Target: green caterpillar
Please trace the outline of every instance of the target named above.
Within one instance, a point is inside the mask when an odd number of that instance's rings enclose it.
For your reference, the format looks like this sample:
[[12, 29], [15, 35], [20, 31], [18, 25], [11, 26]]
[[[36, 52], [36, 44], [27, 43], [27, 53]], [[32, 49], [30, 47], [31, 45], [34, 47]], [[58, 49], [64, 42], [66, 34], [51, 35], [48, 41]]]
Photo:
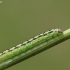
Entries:
[[[16, 46], [5, 51], [1, 53], [0, 54], [0, 63], [3, 63], [0, 65], [0, 70], [2, 68], [2, 64], [3, 64], [3, 67], [6, 68], [7, 68], [7, 65], [11, 65], [17, 63], [19, 59], [20, 62], [20, 60], [29, 56], [33, 54], [37, 51], [42, 49], [45, 42], [48, 44], [48, 42], [52, 39], [54, 39], [59, 36], [63, 34], [61, 33], [63, 33], [61, 29], [54, 29], [50, 30], [41, 34], [34, 37], [24, 42], [23, 43]], [[19, 57], [22, 56], [22, 58]], [[13, 59], [14, 58], [16, 59]]]

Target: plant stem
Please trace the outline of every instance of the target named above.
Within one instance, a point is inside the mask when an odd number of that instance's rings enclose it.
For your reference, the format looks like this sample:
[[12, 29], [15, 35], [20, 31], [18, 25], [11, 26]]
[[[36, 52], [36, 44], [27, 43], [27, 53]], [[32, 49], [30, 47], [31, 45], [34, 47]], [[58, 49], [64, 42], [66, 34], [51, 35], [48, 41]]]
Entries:
[[[33, 56], [39, 53], [52, 47], [70, 38], [70, 29], [69, 29], [65, 31], [64, 31], [62, 35], [59, 36], [54, 39], [49, 40], [47, 44], [47, 42], [45, 42], [42, 44], [38, 46], [37, 47], [39, 48], [34, 48], [24, 53], [22, 53], [22, 54], [15, 57], [6, 61], [2, 63], [0, 63], [0, 70], [2, 70], [12, 66], [24, 60], [28, 59], [28, 58]], [[20, 58], [22, 59], [19, 59]]]

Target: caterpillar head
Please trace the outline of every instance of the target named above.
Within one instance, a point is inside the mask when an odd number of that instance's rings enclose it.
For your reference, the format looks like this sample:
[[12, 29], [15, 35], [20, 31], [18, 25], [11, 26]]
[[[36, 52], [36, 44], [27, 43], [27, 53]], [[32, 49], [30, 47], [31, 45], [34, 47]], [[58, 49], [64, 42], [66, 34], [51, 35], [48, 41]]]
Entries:
[[60, 28], [54, 29], [50, 30], [52, 31], [52, 36], [54, 37], [58, 35], [60, 35], [64, 32], [60, 29], [58, 29]]
[[58, 29], [53, 30], [56, 32], [61, 33], [64, 32], [62, 30], [57, 28]]
[[64, 32], [60, 29], [59, 28], [55, 29], [55, 32], [58, 34], [56, 35], [60, 35]]

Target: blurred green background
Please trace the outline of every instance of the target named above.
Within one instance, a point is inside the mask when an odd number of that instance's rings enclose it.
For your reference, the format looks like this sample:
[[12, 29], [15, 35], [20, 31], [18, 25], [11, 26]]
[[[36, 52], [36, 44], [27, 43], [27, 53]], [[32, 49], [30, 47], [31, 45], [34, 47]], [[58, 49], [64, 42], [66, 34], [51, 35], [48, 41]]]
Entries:
[[[70, 0], [0, 0], [4, 3], [0, 4], [0, 52], [1, 52], [7, 49], [17, 45], [17, 44], [21, 43], [26, 40], [30, 39], [30, 38], [35, 36], [41, 33], [50, 30], [48, 29], [57, 28], [62, 28], [60, 29], [65, 30], [69, 28], [70, 28]], [[50, 49], [43, 52], [22, 62], [7, 69], [8, 70], [70, 70], [70, 45], [69, 47], [70, 43], [70, 40], [68, 40], [64, 42], [51, 48]]]

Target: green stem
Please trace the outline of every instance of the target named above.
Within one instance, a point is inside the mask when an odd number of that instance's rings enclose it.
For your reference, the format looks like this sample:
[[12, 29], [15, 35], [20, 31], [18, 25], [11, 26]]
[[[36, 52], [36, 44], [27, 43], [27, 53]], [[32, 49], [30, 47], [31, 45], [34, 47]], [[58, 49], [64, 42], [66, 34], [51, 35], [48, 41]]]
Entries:
[[[65, 31], [64, 31], [62, 35], [59, 36], [54, 39], [49, 40], [47, 44], [47, 42], [45, 42], [42, 44], [38, 46], [35, 46], [39, 48], [35, 49], [32, 49], [26, 52], [27, 53], [22, 53], [22, 54], [15, 57], [4, 62], [0, 64], [0, 70], [2, 70], [12, 66], [24, 60], [28, 59], [28, 58], [33, 56], [41, 52], [54, 46], [70, 38], [70, 29], [69, 29]], [[30, 51], [31, 51], [31, 52], [30, 53]], [[19, 59], [20, 58], [22, 59]]]

